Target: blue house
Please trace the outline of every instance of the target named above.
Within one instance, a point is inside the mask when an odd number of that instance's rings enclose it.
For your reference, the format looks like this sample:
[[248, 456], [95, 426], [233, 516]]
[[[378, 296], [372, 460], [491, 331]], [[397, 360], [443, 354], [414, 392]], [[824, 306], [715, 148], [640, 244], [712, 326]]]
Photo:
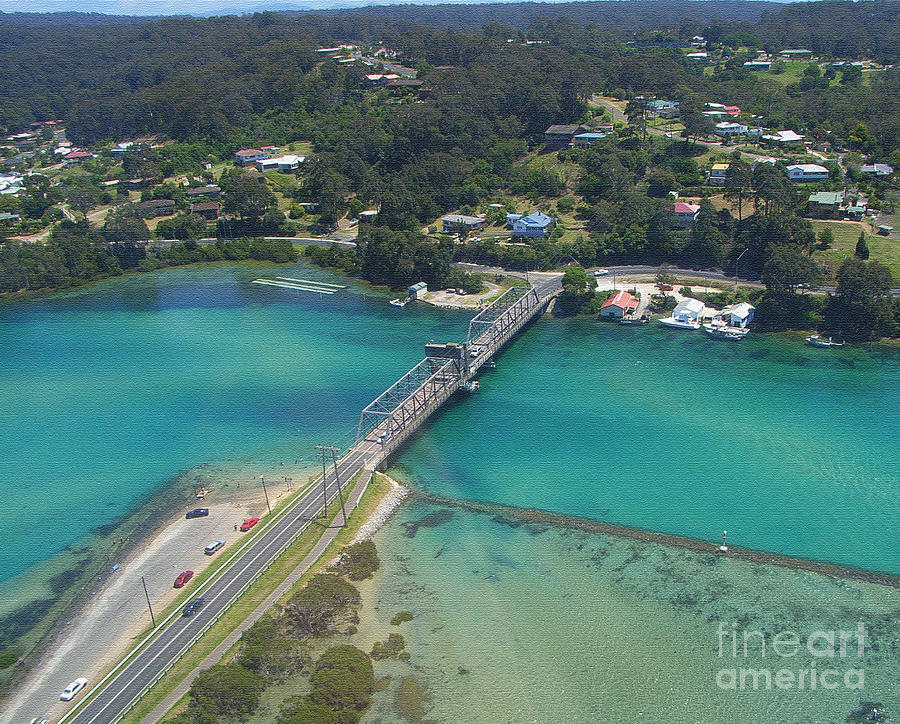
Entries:
[[540, 238], [546, 236], [548, 229], [553, 222], [553, 218], [541, 212], [535, 212], [526, 216], [511, 221], [513, 237]]

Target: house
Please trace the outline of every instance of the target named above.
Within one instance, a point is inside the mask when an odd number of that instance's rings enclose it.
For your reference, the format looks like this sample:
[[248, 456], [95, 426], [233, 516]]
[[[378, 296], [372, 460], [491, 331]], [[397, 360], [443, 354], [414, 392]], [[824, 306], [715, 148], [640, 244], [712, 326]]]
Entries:
[[298, 170], [301, 164], [305, 162], [307, 156], [303, 155], [287, 154], [276, 159], [278, 162], [278, 171], [282, 173], [291, 173]]
[[852, 205], [844, 208], [842, 212], [848, 219], [859, 221], [863, 218], [867, 211], [867, 207], [864, 205]]
[[877, 177], [890, 176], [894, 171], [893, 167], [887, 164], [881, 163], [876, 163], [872, 164], [867, 164], [860, 167], [860, 172], [866, 174], [873, 175]]
[[486, 226], [486, 219], [483, 217], [458, 214], [449, 214], [441, 218], [442, 224], [442, 231], [445, 233], [456, 233], [467, 234], [472, 231], [480, 230]]
[[17, 223], [20, 221], [20, 215], [8, 212], [0, 212], [0, 222]]
[[213, 199], [218, 198], [221, 192], [221, 188], [217, 185], [207, 185], [205, 186], [193, 188], [186, 190], [185, 195], [190, 200], [201, 198]]
[[572, 145], [577, 148], [589, 148], [593, 143], [606, 137], [609, 134], [597, 132], [586, 132], [573, 136]]
[[743, 64], [744, 68], [750, 71], [769, 71], [771, 67], [771, 61], [763, 61], [755, 60], [753, 61], [747, 61]]
[[674, 212], [677, 218], [678, 226], [682, 228], [688, 228], [692, 226], [700, 209], [699, 205], [679, 201], [674, 204]]
[[266, 145], [260, 147], [260, 150], [265, 152], [268, 154], [276, 153], [280, 149], [274, 145]]
[[252, 179], [263, 184], [267, 181], [265, 175], [256, 170], [248, 170], [241, 173], [241, 177]]
[[712, 166], [707, 179], [707, 183], [711, 185], [725, 185], [726, 182], [728, 169], [730, 168], [730, 164], [726, 163], [717, 163]]
[[235, 163], [240, 166], [244, 167], [265, 159], [269, 157], [267, 152], [260, 149], [240, 149], [235, 154]]
[[408, 297], [413, 300], [423, 298], [429, 291], [425, 282], [419, 282], [408, 287]]
[[697, 35], [699, 36], [693, 36], [690, 42], [691, 46], [696, 47], [701, 47], [706, 44], [705, 37]]
[[779, 55], [783, 58], [788, 59], [800, 59], [807, 58], [812, 56], [812, 51], [807, 49], [786, 49], [781, 51]]
[[755, 307], [745, 302], [729, 305], [723, 309], [721, 314], [722, 318], [729, 326], [745, 328], [753, 321], [755, 311]]
[[647, 103], [647, 110], [657, 117], [667, 119], [676, 118], [679, 114], [679, 103], [666, 100], [659, 99]]
[[133, 146], [135, 142], [129, 141], [117, 143], [108, 153], [115, 158], [119, 159], [123, 158], [126, 152]]
[[164, 216], [173, 214], [175, 210], [175, 204], [174, 200], [168, 199], [153, 199], [147, 201], [141, 202], [137, 204], [137, 209], [142, 218], [153, 218], [159, 216]]
[[568, 124], [562, 125], [558, 123], [547, 128], [544, 134], [545, 141], [547, 148], [564, 148], [570, 145], [575, 135], [591, 131], [591, 129], [584, 125]]
[[548, 229], [553, 223], [553, 218], [539, 211], [512, 221], [512, 237], [539, 238], [545, 237]]
[[82, 163], [87, 160], [93, 158], [93, 154], [79, 150], [75, 150], [63, 156], [63, 157], [67, 164], [73, 165]]
[[807, 215], [818, 218], [837, 218], [840, 214], [840, 208], [844, 201], [844, 191], [834, 192], [821, 191], [811, 194], [808, 199], [807, 210]]
[[778, 145], [789, 145], [803, 142], [804, 136], [791, 130], [784, 130], [782, 131], [778, 131], [772, 134], [766, 134], [762, 136], [762, 139], [772, 142]]
[[277, 171], [278, 167], [278, 160], [274, 158], [266, 158], [255, 162], [255, 165], [258, 171], [262, 172], [271, 171]]
[[210, 221], [214, 221], [218, 219], [220, 210], [220, 204], [216, 201], [203, 201], [190, 204], [190, 213], [199, 215]]
[[705, 308], [704, 302], [691, 298], [686, 298], [678, 303], [674, 309], [671, 317], [676, 321], [682, 323], [699, 323]]
[[809, 182], [827, 180], [830, 174], [829, 169], [817, 164], [794, 164], [787, 167], [787, 175], [789, 179], [795, 182]]
[[600, 314], [601, 318], [621, 319], [627, 314], [633, 313], [638, 308], [638, 299], [626, 291], [622, 290], [617, 292], [605, 301], [601, 307]]
[[705, 62], [708, 60], [709, 54], [703, 50], [699, 52], [695, 52], [687, 53], [686, 58], [697, 61]]
[[715, 134], [725, 137], [733, 135], [740, 135], [747, 134], [749, 129], [746, 125], [734, 122], [721, 122], [716, 124], [713, 130]]
[[774, 166], [776, 165], [777, 161], [774, 157], [758, 157], [752, 162], [751, 167], [752, 170], [755, 170], [759, 165], [764, 164]]

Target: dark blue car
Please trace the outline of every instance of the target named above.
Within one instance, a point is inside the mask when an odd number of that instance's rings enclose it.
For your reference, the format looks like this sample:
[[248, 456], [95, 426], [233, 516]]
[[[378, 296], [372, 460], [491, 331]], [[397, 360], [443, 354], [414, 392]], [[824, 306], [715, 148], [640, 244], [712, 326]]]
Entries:
[[209, 514], [209, 508], [197, 508], [186, 513], [186, 519], [190, 519], [208, 516]]
[[200, 597], [191, 601], [187, 604], [183, 610], [183, 617], [190, 617], [200, 609], [205, 603], [205, 598]]

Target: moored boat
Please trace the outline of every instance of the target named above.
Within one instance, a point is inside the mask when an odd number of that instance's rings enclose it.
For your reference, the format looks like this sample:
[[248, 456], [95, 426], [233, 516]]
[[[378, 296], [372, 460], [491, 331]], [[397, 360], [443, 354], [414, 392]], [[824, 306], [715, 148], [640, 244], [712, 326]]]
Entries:
[[713, 324], [704, 324], [703, 328], [705, 332], [715, 339], [720, 339], [734, 341], [741, 340], [749, 334], [749, 330], [744, 328]]
[[833, 341], [832, 337], [824, 338], [818, 335], [814, 335], [806, 338], [806, 342], [811, 346], [824, 348], [831, 347], [843, 347], [845, 343], [842, 341], [839, 342]]
[[402, 301], [398, 298], [390, 300], [390, 304], [394, 306], [404, 307], [408, 302], [409, 301], [408, 297], [407, 299]]
[[670, 327], [684, 329], [697, 330], [701, 328], [701, 325], [699, 321], [677, 319], [673, 317], [668, 317], [659, 320], [661, 324]]

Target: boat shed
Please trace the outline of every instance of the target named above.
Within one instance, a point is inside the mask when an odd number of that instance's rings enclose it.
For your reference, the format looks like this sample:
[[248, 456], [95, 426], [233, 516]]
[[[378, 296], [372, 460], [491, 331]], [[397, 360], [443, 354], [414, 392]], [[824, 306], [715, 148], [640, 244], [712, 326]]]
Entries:
[[423, 297], [429, 291], [425, 282], [419, 282], [408, 287], [408, 294], [410, 299], [419, 299]]
[[755, 307], [745, 302], [726, 306], [722, 311], [722, 318], [729, 326], [745, 328], [753, 321], [755, 311]]
[[687, 323], [698, 322], [703, 314], [705, 307], [704, 303], [699, 300], [691, 298], [686, 298], [677, 304], [673, 311], [672, 316], [677, 322]]

